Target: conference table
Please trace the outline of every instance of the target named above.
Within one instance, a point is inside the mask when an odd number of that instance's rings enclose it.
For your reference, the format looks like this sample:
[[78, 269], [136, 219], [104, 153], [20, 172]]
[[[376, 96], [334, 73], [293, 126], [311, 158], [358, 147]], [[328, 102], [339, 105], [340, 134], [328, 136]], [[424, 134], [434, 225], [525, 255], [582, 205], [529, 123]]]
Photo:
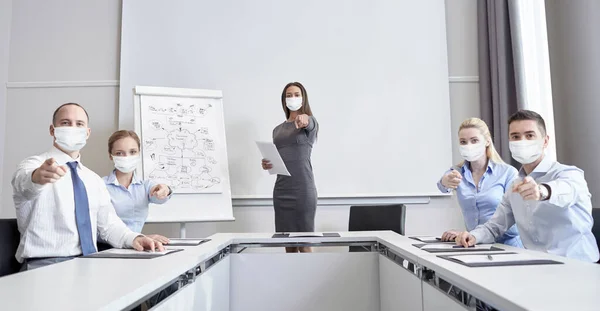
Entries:
[[[81, 258], [0, 278], [0, 310], [129, 310], [166, 288], [176, 286], [177, 290], [151, 310], [394, 310], [516, 310], [600, 310], [600, 265], [497, 244], [493, 246], [506, 251], [554, 260], [560, 264], [481, 267], [470, 267], [442, 258], [450, 253], [431, 253], [413, 246], [421, 242], [389, 231], [339, 232], [339, 237], [273, 237], [273, 233], [219, 233], [207, 238], [211, 240], [197, 246], [174, 247], [184, 250], [150, 259]], [[284, 253], [282, 247], [312, 246], [313, 253]], [[481, 254], [497, 254], [502, 251], [485, 251]]]

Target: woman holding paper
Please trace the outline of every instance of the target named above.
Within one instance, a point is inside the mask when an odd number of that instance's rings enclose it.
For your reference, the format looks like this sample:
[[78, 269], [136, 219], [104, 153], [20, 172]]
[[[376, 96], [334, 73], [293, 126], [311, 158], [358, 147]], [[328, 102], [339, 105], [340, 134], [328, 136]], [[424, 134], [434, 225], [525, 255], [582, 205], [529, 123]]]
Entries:
[[[317, 200], [317, 192], [314, 180], [311, 161], [312, 147], [316, 140], [319, 126], [311, 111], [306, 90], [300, 82], [291, 82], [284, 87], [281, 97], [281, 102], [286, 120], [273, 130], [273, 142], [276, 146], [291, 176], [278, 175], [274, 188], [273, 195], [275, 218], [276, 232], [313, 232]], [[286, 248], [286, 252], [311, 252], [310, 247]], [[262, 159], [262, 168], [266, 170], [273, 168], [268, 159]]]
[[[108, 150], [110, 159], [114, 162], [115, 170], [108, 176], [103, 177], [113, 205], [117, 214], [126, 225], [134, 232], [141, 232], [148, 214], [149, 203], [162, 204], [166, 202], [170, 199], [172, 193], [171, 188], [164, 184], [158, 184], [149, 180], [141, 180], [134, 172], [140, 162], [140, 139], [134, 131], [120, 130], [111, 135], [108, 142]], [[158, 241], [164, 244], [168, 244], [169, 240], [165, 237], [160, 235], [149, 235], [149, 237]]]
[[[455, 166], [445, 173], [437, 184], [441, 192], [448, 193], [455, 189], [468, 232], [472, 230], [479, 225], [483, 224], [493, 215], [503, 196], [517, 177], [517, 170], [503, 161], [495, 149], [492, 140], [489, 130], [485, 122], [477, 118], [471, 118], [464, 121], [459, 128], [459, 149], [464, 161]], [[513, 226], [496, 242], [523, 248], [516, 226]], [[460, 230], [448, 230], [442, 236], [442, 241], [454, 241]]]

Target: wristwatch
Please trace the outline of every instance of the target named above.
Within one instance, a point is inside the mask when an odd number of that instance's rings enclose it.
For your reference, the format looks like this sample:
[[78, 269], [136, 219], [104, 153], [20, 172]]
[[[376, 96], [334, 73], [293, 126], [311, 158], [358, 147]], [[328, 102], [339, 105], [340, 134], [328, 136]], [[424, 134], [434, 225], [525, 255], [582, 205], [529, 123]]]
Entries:
[[548, 199], [549, 197], [549, 190], [547, 186], [543, 184], [539, 184], [538, 187], [540, 195], [540, 201], [544, 201]]

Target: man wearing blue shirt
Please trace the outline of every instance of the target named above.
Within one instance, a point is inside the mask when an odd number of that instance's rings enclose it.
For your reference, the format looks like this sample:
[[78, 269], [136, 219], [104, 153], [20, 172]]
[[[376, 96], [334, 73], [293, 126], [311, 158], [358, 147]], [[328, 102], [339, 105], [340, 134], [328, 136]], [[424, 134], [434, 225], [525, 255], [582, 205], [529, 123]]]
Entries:
[[598, 261], [599, 253], [595, 238], [591, 231], [593, 224], [591, 198], [582, 170], [576, 167], [564, 165], [545, 157], [544, 152], [548, 145], [549, 140], [543, 118], [533, 111], [521, 110], [510, 117], [509, 122], [510, 149], [513, 158], [523, 165], [519, 172], [519, 178], [513, 183], [512, 188], [504, 196], [498, 208], [490, 220], [469, 232], [462, 232], [456, 239], [456, 243], [465, 247], [481, 243], [493, 243], [497, 237], [505, 233], [512, 225], [516, 223], [523, 244], [525, 248], [549, 253], [590, 262]]

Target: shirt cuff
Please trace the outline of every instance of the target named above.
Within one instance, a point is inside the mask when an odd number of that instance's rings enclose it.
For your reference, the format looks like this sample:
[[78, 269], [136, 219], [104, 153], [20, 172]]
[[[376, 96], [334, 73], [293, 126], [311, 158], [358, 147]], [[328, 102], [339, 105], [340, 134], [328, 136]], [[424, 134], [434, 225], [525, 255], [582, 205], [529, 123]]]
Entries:
[[553, 205], [559, 207], [566, 207], [570, 206], [573, 196], [571, 192], [572, 191], [570, 186], [564, 182], [554, 181], [549, 181], [549, 182], [541, 184], [547, 186], [549, 193], [549, 198], [545, 201]]
[[440, 181], [438, 181], [437, 185], [439, 190], [444, 193], [450, 193], [452, 189], [447, 188], [441, 183], [441, 179]]
[[469, 232], [469, 233], [475, 237], [476, 244], [481, 244], [494, 243], [495, 241], [493, 239], [488, 241], [488, 240], [485, 239], [486, 234], [479, 228], [477, 228], [473, 230]]
[[26, 183], [25, 188], [27, 189], [31, 189], [33, 192], [38, 193], [42, 191], [42, 189], [48, 184], [44, 185], [38, 184], [33, 182], [32, 177], [32, 176], [35, 171], [36, 170], [32, 170], [32, 171], [27, 173], [26, 178]]
[[143, 237], [144, 235], [139, 233], [133, 232], [131, 232], [126, 235], [125, 243], [123, 246], [123, 248], [133, 248], [133, 241], [138, 237]]

